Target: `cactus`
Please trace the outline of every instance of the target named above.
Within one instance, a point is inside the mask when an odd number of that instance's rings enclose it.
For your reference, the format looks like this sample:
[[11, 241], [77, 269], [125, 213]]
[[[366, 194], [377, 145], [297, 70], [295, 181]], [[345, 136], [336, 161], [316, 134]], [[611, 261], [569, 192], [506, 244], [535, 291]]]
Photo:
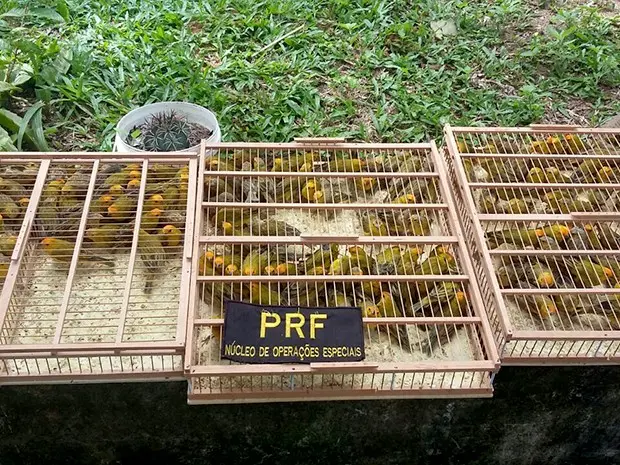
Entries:
[[147, 119], [142, 125], [132, 128], [127, 137], [126, 142], [130, 145], [142, 150], [159, 152], [183, 150], [199, 144], [202, 139], [206, 139], [211, 136], [212, 131], [208, 128], [199, 124], [190, 122], [183, 116], [172, 110], [168, 112], [162, 112], [154, 114]]
[[192, 126], [184, 118], [173, 111], [154, 114], [142, 125], [141, 130], [142, 143], [144, 150], [160, 152], [167, 151], [176, 151], [186, 149], [190, 147], [189, 141], [192, 130]]

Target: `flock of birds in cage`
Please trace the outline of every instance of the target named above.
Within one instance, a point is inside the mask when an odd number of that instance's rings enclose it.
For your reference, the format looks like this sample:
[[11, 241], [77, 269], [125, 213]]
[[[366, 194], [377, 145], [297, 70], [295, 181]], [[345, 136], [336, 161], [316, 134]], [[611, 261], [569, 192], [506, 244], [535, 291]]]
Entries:
[[[142, 174], [142, 163], [101, 163], [96, 176], [90, 205], [85, 205], [93, 168], [92, 164], [71, 164], [51, 163], [35, 214], [33, 230], [29, 242], [62, 269], [67, 269], [72, 259], [84, 209], [89, 209], [78, 261], [79, 266], [115, 268], [115, 253], [129, 251], [133, 240]], [[188, 191], [189, 167], [152, 163], [148, 168], [138, 239], [137, 251], [143, 265], [145, 276], [144, 293], [148, 295], [166, 270], [171, 258], [179, 255], [183, 239]], [[9, 164], [0, 166], [0, 277], [4, 280], [9, 269], [10, 257], [13, 252], [39, 168], [39, 163], [25, 164]]]
[[[501, 289], [549, 289], [549, 294], [510, 295], [509, 300], [530, 317], [532, 321], [546, 329], [620, 330], [620, 294], [605, 294], [603, 289], [620, 289], [620, 264], [617, 256], [595, 253], [601, 250], [620, 251], [620, 234], [616, 218], [596, 217], [596, 212], [620, 213], [620, 193], [617, 188], [596, 185], [619, 183], [620, 161], [607, 156], [616, 153], [620, 140], [614, 137], [598, 138], [571, 134], [509, 139], [491, 135], [475, 140], [471, 137], [457, 140], [459, 153], [478, 155], [463, 157], [463, 166], [469, 183], [503, 183], [499, 186], [473, 187], [472, 191], [478, 212], [491, 215], [564, 214], [586, 214], [581, 221], [552, 220], [541, 222], [522, 220], [484, 220], [485, 238], [490, 251], [507, 251], [492, 257], [495, 273]], [[602, 289], [600, 294], [564, 293], [553, 290], [583, 288]], [[533, 255], [509, 255], [511, 250], [544, 250], [552, 253]], [[533, 155], [505, 158], [484, 157], [485, 153]], [[552, 251], [581, 251], [592, 251], [591, 254], [553, 254]], [[537, 187], [510, 186], [511, 183], [537, 184]], [[581, 155], [577, 157], [548, 157], [544, 155]], [[549, 189], [544, 184], [554, 184]]]
[[[353, 230], [361, 235], [383, 237], [382, 243], [362, 246], [344, 241], [330, 242], [328, 237], [319, 244], [235, 244], [207, 245], [201, 250], [198, 271], [201, 276], [247, 276], [247, 282], [211, 282], [202, 286], [201, 298], [221, 316], [225, 300], [241, 300], [262, 304], [312, 307], [325, 306], [360, 306], [364, 317], [376, 318], [405, 317], [457, 317], [470, 315], [469, 302], [464, 283], [449, 280], [449, 276], [460, 272], [452, 247], [433, 242], [432, 236], [448, 235], [446, 222], [439, 211], [426, 207], [390, 208], [390, 204], [436, 204], [441, 202], [438, 179], [434, 176], [429, 154], [407, 150], [375, 154], [353, 151], [309, 151], [289, 153], [276, 151], [236, 150], [212, 155], [206, 159], [203, 199], [209, 203], [204, 210], [208, 234], [222, 236], [299, 236], [316, 233], [317, 225], [328, 224], [323, 229], [334, 236]], [[437, 347], [450, 341], [456, 330], [455, 324], [438, 328], [419, 324], [416, 329], [428, 330], [420, 349], [429, 355]], [[428, 236], [430, 245], [400, 245], [390, 242], [390, 237]], [[388, 331], [405, 347], [411, 347], [406, 325], [391, 325]], [[357, 207], [365, 203], [374, 203], [372, 208], [352, 208], [352, 217], [346, 208], [320, 208], [321, 204], [353, 204]], [[337, 276], [376, 276], [377, 280], [337, 281]], [[446, 279], [433, 282], [415, 279], [423, 275], [446, 275]], [[287, 280], [291, 276], [325, 276], [324, 280]], [[411, 282], [390, 282], [393, 275], [411, 276]], [[278, 276], [281, 280], [266, 282], [252, 279], [259, 276]], [[282, 172], [308, 173], [307, 175], [281, 176]], [[282, 203], [284, 208], [270, 209], [269, 203]], [[426, 173], [430, 176], [407, 176], [406, 173]], [[342, 176], [322, 176], [321, 173], [342, 173]], [[378, 176], [373, 173], [393, 173], [393, 176]], [[274, 175], [252, 176], [258, 171]], [[227, 202], [226, 207], [217, 207], [218, 202]], [[219, 176], [218, 171], [236, 172]], [[363, 173], [352, 178], [346, 173]], [[254, 209], [251, 203], [262, 203]]]

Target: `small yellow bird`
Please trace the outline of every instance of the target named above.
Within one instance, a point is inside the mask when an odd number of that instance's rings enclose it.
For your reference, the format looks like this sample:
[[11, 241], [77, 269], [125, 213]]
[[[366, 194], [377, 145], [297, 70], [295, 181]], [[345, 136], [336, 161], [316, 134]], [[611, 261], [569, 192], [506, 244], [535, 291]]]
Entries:
[[377, 185], [377, 179], [370, 177], [360, 177], [355, 179], [355, 186], [360, 190], [364, 192], [372, 192]]
[[0, 214], [2, 214], [4, 218], [8, 218], [13, 219], [19, 216], [20, 212], [20, 207], [14, 202], [12, 198], [5, 194], [0, 193]]
[[124, 193], [124, 189], [122, 185], [118, 184], [116, 185], [114, 185], [109, 188], [108, 193], [113, 196], [119, 196], [123, 194]]
[[17, 236], [10, 234], [0, 234], [0, 253], [5, 256], [11, 256], [15, 247], [17, 240]]
[[339, 158], [334, 160], [329, 163], [329, 172], [360, 172], [367, 165], [366, 161], [361, 159], [355, 158]]
[[307, 181], [303, 186], [300, 192], [303, 198], [307, 201], [314, 201], [314, 196], [317, 190], [320, 190], [320, 187], [316, 180], [311, 179]]
[[257, 248], [252, 250], [247, 254], [243, 260], [241, 265], [242, 275], [247, 276], [254, 276], [259, 275], [263, 272], [265, 267], [269, 265], [269, 254]]
[[229, 272], [236, 273], [240, 271], [242, 266], [241, 258], [237, 255], [230, 253], [229, 254], [217, 255], [213, 260], [213, 267], [217, 273], [222, 273], [228, 270]]
[[99, 248], [104, 249], [122, 246], [132, 241], [132, 237], [122, 237], [121, 226], [116, 224], [105, 224], [98, 227], [91, 227], [85, 231], [85, 237]]
[[158, 209], [163, 210], [165, 201], [164, 202], [164, 197], [160, 194], [154, 194], [144, 201], [144, 209], [149, 211], [157, 208]]
[[337, 259], [339, 255], [339, 248], [338, 244], [333, 243], [331, 244], [323, 244], [309, 256], [305, 259], [305, 269], [308, 270], [318, 266], [328, 269], [333, 261]]
[[2, 284], [8, 273], [10, 262], [9, 264], [9, 260], [4, 257], [5, 256], [0, 255], [0, 290], [2, 286]]
[[388, 236], [389, 234], [388, 228], [386, 224], [375, 213], [369, 212], [362, 212], [360, 215], [360, 221], [365, 234], [371, 236]]
[[351, 268], [351, 256], [342, 256], [332, 261], [331, 265], [330, 263], [328, 274], [333, 275], [344, 275], [348, 274]]
[[[50, 257], [59, 262], [69, 263], [72, 259], [74, 251], [75, 244], [66, 240], [50, 237], [46, 237], [41, 240], [40, 243], [45, 253]], [[79, 262], [92, 263], [100, 263], [107, 266], [112, 267], [114, 266], [114, 260], [92, 254], [89, 250], [81, 249], [79, 257]]]
[[128, 191], [133, 192], [137, 192], [140, 188], [141, 180], [139, 179], [133, 179], [128, 182], [126, 187]]
[[164, 247], [176, 247], [180, 245], [182, 240], [182, 233], [180, 229], [173, 225], [167, 224], [160, 229], [159, 237], [161, 242]]
[[199, 258], [198, 263], [198, 274], [202, 276], [214, 275], [213, 262], [215, 256], [214, 251], [208, 250], [203, 253]]
[[162, 212], [159, 208], [155, 208], [151, 210], [146, 212], [142, 215], [140, 224], [142, 229], [143, 229], [149, 233], [153, 233], [157, 228], [159, 224]]
[[352, 266], [361, 268], [365, 273], [372, 274], [376, 273], [376, 260], [367, 253], [362, 247], [358, 246], [353, 246], [348, 248], [349, 253], [351, 258], [351, 264]]
[[137, 202], [137, 197], [134, 195], [123, 195], [115, 200], [108, 208], [107, 211], [109, 216], [117, 220], [124, 221], [128, 220], [133, 217], [136, 208]]
[[567, 266], [577, 285], [587, 288], [604, 284], [614, 280], [615, 276], [612, 269], [593, 262], [586, 258], [580, 259], [567, 260]]
[[543, 320], [547, 319], [552, 315], [557, 314], [558, 310], [556, 303], [552, 297], [544, 295], [531, 295], [523, 296], [519, 295], [514, 297], [515, 302], [519, 305], [520, 309]]
[[250, 289], [250, 302], [261, 305], [280, 305], [280, 293], [276, 292], [275, 290], [271, 290], [270, 285], [265, 285], [258, 283], [251, 283], [249, 287]]
[[563, 137], [563, 145], [565, 148], [567, 153], [572, 154], [577, 154], [584, 151], [586, 148], [584, 143], [578, 135], [572, 134], [565, 134]]

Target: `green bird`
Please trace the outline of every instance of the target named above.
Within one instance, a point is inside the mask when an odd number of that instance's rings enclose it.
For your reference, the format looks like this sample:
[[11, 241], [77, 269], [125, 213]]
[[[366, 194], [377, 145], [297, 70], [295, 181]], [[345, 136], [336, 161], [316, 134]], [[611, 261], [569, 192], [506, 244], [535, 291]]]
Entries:
[[249, 287], [250, 291], [250, 302], [255, 304], [264, 305], [280, 305], [280, 293], [275, 290], [271, 290], [271, 286], [263, 284], [257, 283], [250, 283]]
[[270, 254], [267, 252], [257, 248], [253, 249], [246, 255], [241, 264], [241, 274], [245, 276], [256, 276], [262, 274], [264, 271], [265, 267], [269, 265], [270, 259]]
[[585, 288], [602, 285], [614, 280], [615, 276], [613, 271], [611, 268], [595, 263], [588, 259], [584, 258], [585, 259], [570, 259], [566, 261], [567, 267], [570, 273], [575, 280], [576, 284]]
[[308, 270], [320, 266], [328, 270], [332, 262], [338, 258], [339, 254], [339, 248], [338, 244], [333, 243], [331, 244], [323, 244], [315, 251], [305, 260], [305, 269]]
[[5, 194], [0, 194], [0, 213], [4, 218], [13, 219], [17, 218], [20, 214], [20, 209], [18, 205], [14, 202], [12, 198]]
[[144, 294], [151, 294], [156, 278], [160, 275], [165, 264], [166, 259], [165, 251], [157, 235], [152, 235], [143, 229], [139, 229], [139, 233], [138, 250], [140, 257], [145, 269], [145, 281]]
[[259, 236], [301, 236], [301, 231], [289, 224], [283, 221], [272, 219], [266, 219], [254, 218], [250, 223], [250, 228], [252, 235]]

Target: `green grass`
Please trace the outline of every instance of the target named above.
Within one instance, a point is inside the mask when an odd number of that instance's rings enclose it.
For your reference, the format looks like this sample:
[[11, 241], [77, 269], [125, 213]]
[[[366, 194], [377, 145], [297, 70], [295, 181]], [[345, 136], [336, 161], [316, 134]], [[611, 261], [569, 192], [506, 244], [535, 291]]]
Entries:
[[[540, 16], [536, 4], [518, 0], [488, 1], [334, 0], [235, 0], [231, 1], [125, 0], [67, 1], [71, 19], [63, 24], [49, 25], [39, 30], [26, 24], [25, 35], [35, 38], [43, 50], [35, 67], [36, 83], [23, 94], [29, 99], [42, 98], [48, 103], [45, 119], [51, 144], [57, 148], [110, 149], [115, 124], [130, 108], [160, 100], [186, 100], [206, 106], [217, 113], [225, 140], [254, 140], [287, 141], [298, 136], [345, 136], [355, 140], [417, 141], [441, 137], [442, 125], [521, 125], [544, 121], [574, 121], [595, 124], [620, 111], [620, 29], [618, 21], [591, 7], [554, 7], [549, 27], [535, 28]], [[431, 26], [438, 21], [454, 22], [457, 34], [440, 37]], [[67, 70], [50, 67], [60, 53], [71, 64]], [[262, 52], [265, 46], [301, 25], [300, 31]], [[24, 2], [13, 2], [0, 7], [4, 11]]]

